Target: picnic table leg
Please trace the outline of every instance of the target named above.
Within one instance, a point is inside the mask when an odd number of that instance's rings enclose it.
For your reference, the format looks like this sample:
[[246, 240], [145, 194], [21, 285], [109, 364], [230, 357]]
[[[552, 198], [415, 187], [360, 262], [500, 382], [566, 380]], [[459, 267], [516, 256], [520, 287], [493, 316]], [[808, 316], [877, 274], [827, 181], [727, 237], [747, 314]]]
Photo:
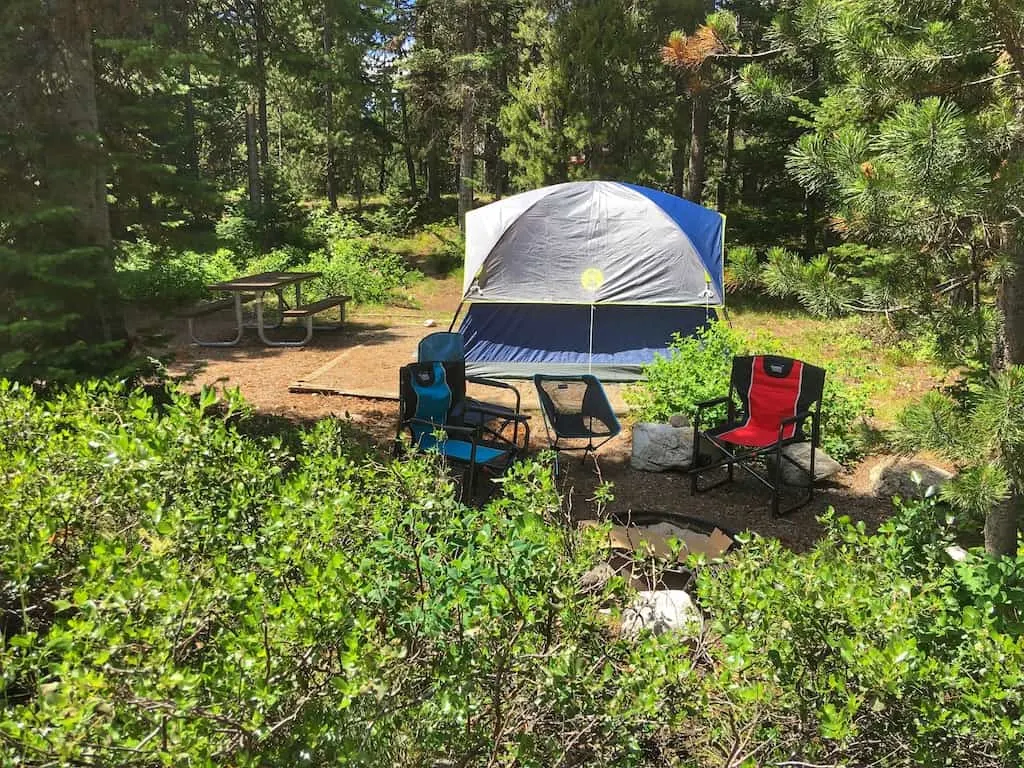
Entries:
[[194, 317], [188, 317], [188, 330], [192, 342], [199, 346], [214, 347], [222, 347], [237, 346], [243, 337], [244, 329], [242, 314], [242, 298], [240, 292], [233, 292], [234, 306], [234, 312], [236, 323], [237, 332], [234, 339], [226, 341], [208, 341], [199, 339], [195, 334], [194, 325]]
[[256, 321], [258, 334], [263, 343], [269, 346], [282, 347], [296, 347], [303, 346], [309, 342], [312, 337], [313, 331], [312, 316], [307, 316], [303, 318], [306, 331], [306, 335], [302, 340], [296, 341], [276, 341], [269, 339], [265, 333], [266, 328], [263, 323], [263, 300], [264, 292], [258, 292], [256, 311]]

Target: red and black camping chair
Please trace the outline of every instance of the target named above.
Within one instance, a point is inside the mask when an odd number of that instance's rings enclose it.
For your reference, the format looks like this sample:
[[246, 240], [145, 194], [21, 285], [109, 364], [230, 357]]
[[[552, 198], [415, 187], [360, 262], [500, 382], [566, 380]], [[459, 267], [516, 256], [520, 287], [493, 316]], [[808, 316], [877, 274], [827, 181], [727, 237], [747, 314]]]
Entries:
[[[824, 369], [789, 358], [766, 355], [734, 357], [728, 395], [698, 404], [694, 422], [693, 467], [690, 471], [692, 494], [706, 491], [733, 480], [734, 467], [738, 466], [756, 478], [772, 492], [772, 516], [790, 512], [807, 503], [813, 496], [815, 450], [819, 444], [821, 408], [825, 375]], [[806, 492], [797, 502], [780, 512], [780, 492], [782, 461], [788, 461], [808, 476]], [[711, 429], [701, 429], [702, 412], [722, 404], [727, 407], [727, 421]], [[783, 449], [788, 445], [810, 442], [809, 466], [805, 467], [788, 456]], [[703, 488], [699, 484], [701, 474], [722, 467], [727, 467], [727, 477]], [[763, 459], [773, 459], [763, 474], [749, 465]], [[713, 456], [701, 462], [702, 441], [709, 443]]]

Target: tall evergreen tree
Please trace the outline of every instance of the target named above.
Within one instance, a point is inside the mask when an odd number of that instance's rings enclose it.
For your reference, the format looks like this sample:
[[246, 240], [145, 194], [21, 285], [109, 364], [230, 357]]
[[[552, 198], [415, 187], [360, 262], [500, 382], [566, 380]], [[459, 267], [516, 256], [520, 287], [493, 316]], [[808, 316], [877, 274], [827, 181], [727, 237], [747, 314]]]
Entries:
[[101, 138], [95, 81], [93, 37], [105, 9], [98, 3], [67, 0], [45, 4], [28, 0], [17, 0], [7, 5], [0, 23], [5, 44], [0, 51], [0, 91], [6, 95], [0, 104], [0, 178], [4, 191], [0, 202], [0, 375], [30, 381], [62, 381], [86, 374], [119, 370], [126, 362], [129, 351], [114, 278], [111, 232], [107, 200], [107, 157]]
[[[874, 0], [814, 0], [814, 15], [805, 5], [801, 23], [831, 51], [836, 63], [836, 82], [813, 111], [813, 131], [803, 136], [789, 158], [792, 171], [809, 190], [827, 194], [834, 229], [846, 238], [882, 246], [890, 254], [861, 298], [887, 309], [934, 306], [937, 297], [963, 296], [975, 305], [977, 346], [984, 360], [992, 343], [994, 368], [1024, 363], [1024, 246], [1020, 237], [1023, 214], [1019, 202], [1024, 194], [1024, 72], [1019, 54], [1024, 44], [1024, 11], [1017, 4], [968, 2], [952, 6], [927, 2], [878, 2]], [[992, 553], [1016, 552], [1016, 523], [1012, 516], [993, 515], [988, 519], [986, 540]], [[985, 337], [985, 284], [993, 287], [998, 298], [995, 339]], [[916, 279], [894, 280], [900, 291], [896, 296], [885, 281], [902, 274]]]

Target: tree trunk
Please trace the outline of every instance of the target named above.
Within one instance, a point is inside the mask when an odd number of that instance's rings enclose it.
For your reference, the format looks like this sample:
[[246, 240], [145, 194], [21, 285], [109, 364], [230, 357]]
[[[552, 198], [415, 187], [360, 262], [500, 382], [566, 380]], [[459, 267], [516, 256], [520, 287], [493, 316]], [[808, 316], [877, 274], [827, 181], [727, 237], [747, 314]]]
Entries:
[[706, 89], [693, 93], [691, 139], [690, 146], [689, 169], [686, 198], [698, 204], [702, 202], [704, 185], [706, 177], [706, 163], [705, 152], [710, 110], [709, 95]]
[[248, 180], [248, 186], [249, 206], [252, 213], [261, 205], [259, 165], [259, 160], [256, 135], [256, 120], [254, 107], [251, 103], [246, 106], [245, 116]]
[[390, 105], [388, 100], [382, 98], [381, 122], [382, 134], [378, 165], [378, 191], [382, 195], [386, 192], [387, 186], [387, 160], [390, 150], [390, 144], [388, 136], [388, 131], [387, 118]]
[[716, 206], [719, 211], [724, 211], [729, 204], [733, 182], [733, 162], [735, 146], [735, 128], [739, 112], [738, 101], [734, 90], [730, 90], [724, 151], [724, 160], [722, 177], [718, 185]]
[[1017, 231], [1017, 221], [1008, 221], [1000, 225], [1000, 251], [1009, 257], [1011, 273], [1002, 279], [997, 289], [997, 301], [1003, 319], [998, 330], [993, 352], [993, 369], [1004, 370], [1013, 365], [1024, 365], [1024, 247], [1021, 246]]
[[88, 301], [76, 287], [72, 301], [78, 318], [68, 330], [72, 338], [91, 344], [117, 342], [127, 338], [124, 317], [119, 304], [115, 276], [106, 184], [106, 161], [101, 143], [94, 68], [91, 18], [73, 2], [58, 3], [52, 22], [53, 38], [57, 45], [53, 71], [65, 75], [54, 79], [58, 84], [54, 99], [59, 126], [73, 140], [75, 163], [56, 168], [46, 181], [54, 201], [74, 210], [75, 224], [72, 230], [73, 245], [92, 248], [92, 255], [83, 255], [75, 271], [96, 286]]
[[440, 160], [435, 141], [431, 138], [431, 142], [428, 147], [426, 155], [426, 171], [427, 197], [429, 201], [436, 202], [440, 200]]
[[403, 151], [409, 184], [411, 197], [414, 199], [418, 197], [417, 179], [415, 162], [409, 128], [406, 100], [405, 95], [403, 91], [399, 91], [398, 94], [402, 123], [403, 145]]
[[255, 0], [255, 53], [256, 81], [258, 100], [258, 116], [259, 154], [261, 166], [265, 172], [269, 163], [269, 139], [267, 105], [267, 82], [265, 56], [266, 40], [265, 17], [263, 0]]
[[672, 193], [682, 198], [685, 194], [685, 178], [687, 155], [687, 147], [690, 141], [690, 114], [692, 110], [687, 108], [691, 106], [682, 80], [677, 77], [674, 82], [674, 88], [672, 112], [672, 153], [671, 157]]
[[1022, 500], [1018, 493], [1009, 499], [991, 508], [987, 513], [984, 529], [984, 536], [986, 553], [993, 556], [1014, 556], [1017, 552], [1019, 511], [1021, 507]]
[[363, 198], [364, 194], [362, 172], [359, 156], [353, 156], [353, 162], [352, 166], [354, 170], [353, 184], [356, 197], [356, 209], [361, 212], [363, 208]]
[[[1024, 365], [1024, 250], [1018, 236], [1018, 221], [1007, 221], [1000, 225], [1000, 250], [1009, 257], [1012, 272], [1002, 279], [997, 289], [997, 301], [1002, 317], [993, 347], [992, 367], [996, 370], [1005, 370], [1014, 365]], [[990, 509], [986, 517], [984, 534], [986, 552], [991, 555], [1016, 555], [1020, 514], [1024, 506], [1024, 498], [1018, 491], [1006, 502]]]
[[[330, 209], [336, 211], [338, 207], [338, 201], [334, 119], [333, 110], [333, 89], [328, 77], [324, 79], [324, 93], [326, 150], [325, 187]], [[333, 46], [328, 15], [328, 7], [325, 1], [322, 11], [322, 18], [323, 28], [322, 41], [325, 65], [329, 66]]]
[[186, 88], [185, 103], [185, 119], [188, 142], [186, 153], [186, 160], [190, 174], [193, 178], [198, 179], [200, 175], [199, 146], [199, 139], [196, 127], [196, 113], [193, 93], [191, 87], [191, 65], [187, 62], [184, 67], [183, 78], [183, 83]]
[[[466, 73], [462, 85], [462, 113], [460, 125], [460, 155], [459, 178], [458, 219], [460, 229], [464, 230], [466, 213], [473, 207], [474, 158], [476, 131], [474, 107], [475, 86], [472, 80], [473, 74]], [[472, 54], [476, 48], [476, 17], [474, 5], [470, 2], [466, 4], [463, 34], [463, 53], [467, 55]]]

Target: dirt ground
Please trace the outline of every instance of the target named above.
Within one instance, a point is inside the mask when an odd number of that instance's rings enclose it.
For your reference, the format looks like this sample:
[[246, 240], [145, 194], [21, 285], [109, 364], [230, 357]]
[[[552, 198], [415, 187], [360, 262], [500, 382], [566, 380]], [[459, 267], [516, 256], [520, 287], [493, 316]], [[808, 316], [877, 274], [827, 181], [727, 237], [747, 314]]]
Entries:
[[[147, 325], [157, 324], [168, 335], [173, 361], [169, 366], [171, 375], [185, 377], [184, 386], [196, 389], [203, 385], [238, 387], [258, 411], [300, 421], [328, 418], [344, 419], [382, 444], [394, 436], [397, 414], [396, 401], [289, 391], [289, 386], [327, 368], [327, 378], [340, 376], [349, 385], [369, 391], [396, 391], [397, 369], [412, 358], [417, 340], [429, 332], [446, 329], [458, 302], [458, 286], [455, 280], [429, 281], [418, 289], [419, 309], [365, 308], [351, 312], [344, 330], [316, 333], [310, 344], [300, 348], [269, 348], [260, 343], [253, 332], [248, 332], [241, 346], [229, 348], [198, 347], [189, 343], [184, 320], [171, 317], [148, 319]], [[607, 511], [621, 517], [630, 513], [654, 511], [698, 517], [735, 531], [747, 530], [778, 538], [792, 549], [803, 550], [822, 534], [816, 517], [831, 506], [855, 520], [864, 520], [872, 529], [887, 516], [891, 504], [867, 494], [869, 471], [883, 457], [872, 457], [820, 487], [811, 504], [781, 519], [771, 519], [767, 494], [754, 480], [738, 472], [735, 484], [691, 497], [688, 477], [679, 473], [644, 473], [630, 469], [631, 440], [628, 419], [621, 435], [599, 450], [600, 479], [614, 484], [614, 500], [607, 505]], [[600, 480], [593, 461], [565, 456], [560, 479], [575, 517], [592, 517], [595, 512], [594, 491]], [[532, 422], [532, 451], [546, 446], [542, 421], [530, 382], [517, 382]], [[201, 319], [203, 335], [231, 337], [232, 319], [227, 313]]]

